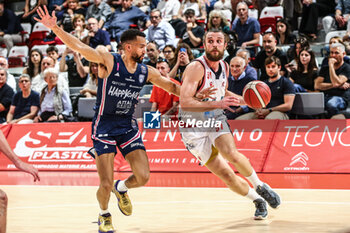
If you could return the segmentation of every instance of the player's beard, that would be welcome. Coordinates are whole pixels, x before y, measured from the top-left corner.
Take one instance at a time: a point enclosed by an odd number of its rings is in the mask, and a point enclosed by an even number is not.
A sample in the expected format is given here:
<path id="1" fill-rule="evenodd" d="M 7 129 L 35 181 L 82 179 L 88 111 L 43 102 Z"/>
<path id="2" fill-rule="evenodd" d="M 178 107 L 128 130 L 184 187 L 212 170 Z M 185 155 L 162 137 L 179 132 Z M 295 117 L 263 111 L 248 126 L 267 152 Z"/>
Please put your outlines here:
<path id="1" fill-rule="evenodd" d="M 132 54 L 131 58 L 136 62 L 138 63 L 142 63 L 143 59 L 143 55 L 138 56 L 137 54 Z"/>
<path id="2" fill-rule="evenodd" d="M 218 50 L 218 54 L 216 55 L 212 54 L 208 51 L 205 52 L 207 59 L 211 61 L 218 61 L 222 59 L 224 55 L 224 51 L 221 51 L 216 49 L 217 52 Z"/>

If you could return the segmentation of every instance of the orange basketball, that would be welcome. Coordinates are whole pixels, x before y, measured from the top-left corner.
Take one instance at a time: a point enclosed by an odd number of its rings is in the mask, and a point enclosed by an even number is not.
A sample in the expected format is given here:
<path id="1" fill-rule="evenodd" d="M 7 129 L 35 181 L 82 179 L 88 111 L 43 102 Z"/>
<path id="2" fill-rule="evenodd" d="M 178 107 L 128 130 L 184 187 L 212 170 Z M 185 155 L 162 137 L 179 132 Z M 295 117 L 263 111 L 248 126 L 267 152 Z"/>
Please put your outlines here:
<path id="1" fill-rule="evenodd" d="M 268 103 L 270 102 L 271 96 L 271 92 L 269 86 L 265 83 L 261 81 L 250 81 L 244 88 L 243 93 L 243 97 L 245 102 L 249 107 L 254 109 L 265 108 Z"/>

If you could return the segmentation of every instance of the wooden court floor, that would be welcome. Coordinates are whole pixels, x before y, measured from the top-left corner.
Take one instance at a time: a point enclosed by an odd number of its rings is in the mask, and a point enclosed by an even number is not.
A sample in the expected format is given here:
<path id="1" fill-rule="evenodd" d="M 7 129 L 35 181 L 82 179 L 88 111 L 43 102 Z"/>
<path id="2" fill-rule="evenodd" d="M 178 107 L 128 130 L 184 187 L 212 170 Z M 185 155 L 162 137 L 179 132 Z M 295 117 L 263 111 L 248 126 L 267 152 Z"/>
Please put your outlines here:
<path id="1" fill-rule="evenodd" d="M 267 220 L 259 221 L 253 221 L 254 206 L 250 201 L 233 193 L 225 188 L 194 188 L 144 187 L 128 191 L 134 206 L 133 215 L 128 217 L 122 215 L 116 205 L 116 197 L 111 195 L 110 210 L 113 216 L 113 223 L 118 233 L 227 233 L 231 232 L 248 233 L 275 233 L 296 232 L 300 233 L 317 232 L 333 232 L 350 233 L 350 190 L 284 189 L 276 189 L 282 198 L 283 203 L 280 208 L 276 210 L 269 208 L 269 215 Z M 97 186 L 53 186 L 1 185 L 1 188 L 9 195 L 8 223 L 7 233 L 97 233 L 97 217 L 99 210 L 95 196 Z"/>

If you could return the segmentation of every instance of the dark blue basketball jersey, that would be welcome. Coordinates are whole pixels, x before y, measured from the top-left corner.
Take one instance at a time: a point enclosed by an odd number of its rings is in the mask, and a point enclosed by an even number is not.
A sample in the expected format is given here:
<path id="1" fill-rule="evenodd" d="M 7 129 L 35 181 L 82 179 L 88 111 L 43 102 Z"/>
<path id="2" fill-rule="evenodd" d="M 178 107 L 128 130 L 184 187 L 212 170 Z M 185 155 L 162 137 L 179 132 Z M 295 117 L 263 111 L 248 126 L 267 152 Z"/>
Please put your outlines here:
<path id="1" fill-rule="evenodd" d="M 111 74 L 106 78 L 102 79 L 98 78 L 98 83 L 97 98 L 95 108 L 95 116 L 93 120 L 93 135 L 101 134 L 106 135 L 117 135 L 124 132 L 126 128 L 130 128 L 132 123 L 132 116 L 135 110 L 135 106 L 138 102 L 138 97 L 141 90 L 147 81 L 148 73 L 148 69 L 146 65 L 142 64 L 138 64 L 137 68 L 134 74 L 129 73 L 122 59 L 120 54 L 112 53 L 114 61 L 114 65 Z"/>

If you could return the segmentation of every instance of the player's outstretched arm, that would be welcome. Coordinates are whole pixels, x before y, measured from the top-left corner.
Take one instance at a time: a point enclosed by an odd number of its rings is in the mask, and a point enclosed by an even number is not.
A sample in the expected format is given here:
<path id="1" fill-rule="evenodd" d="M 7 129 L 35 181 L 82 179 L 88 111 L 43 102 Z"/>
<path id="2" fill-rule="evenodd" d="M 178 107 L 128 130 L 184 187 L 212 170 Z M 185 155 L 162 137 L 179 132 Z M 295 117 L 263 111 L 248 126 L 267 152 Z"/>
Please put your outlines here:
<path id="1" fill-rule="evenodd" d="M 16 167 L 20 170 L 26 172 L 30 174 L 34 177 L 34 181 L 40 181 L 40 178 L 38 174 L 38 170 L 31 165 L 20 160 L 17 155 L 13 152 L 6 139 L 4 135 L 0 129 L 0 151 L 13 162 Z"/>
<path id="2" fill-rule="evenodd" d="M 180 86 L 177 84 L 166 78 L 162 76 L 161 76 L 160 72 L 153 67 L 149 66 L 148 67 L 148 81 L 157 86 L 163 89 L 168 92 L 173 94 L 177 96 L 180 96 Z"/>
<path id="3" fill-rule="evenodd" d="M 43 8 L 39 7 L 37 11 L 39 18 L 33 18 L 52 30 L 64 43 L 68 47 L 77 52 L 81 54 L 89 61 L 96 63 L 104 64 L 106 65 L 105 61 L 112 60 L 111 57 L 112 55 L 108 53 L 110 55 L 104 54 L 101 55 L 99 51 L 94 49 L 80 41 L 78 38 L 66 32 L 61 28 L 57 24 L 57 19 L 55 15 L 55 11 L 54 10 L 51 17 L 45 5 Z"/>
<path id="4" fill-rule="evenodd" d="M 204 74 L 204 69 L 202 65 L 198 62 L 194 62 L 189 64 L 186 69 L 183 75 L 183 82 L 181 87 L 180 96 L 180 107 L 186 111 L 200 112 L 209 111 L 216 109 L 230 109 L 229 106 L 234 106 L 239 105 L 239 100 L 234 96 L 225 96 L 222 100 L 216 101 L 204 101 L 206 102 L 201 101 L 196 98 L 196 93 L 201 81 Z"/>
<path id="5" fill-rule="evenodd" d="M 239 101 L 241 106 L 242 105 L 246 105 L 246 103 L 244 101 L 243 97 L 232 92 L 226 89 L 225 96 L 231 96 L 236 97 Z"/>

